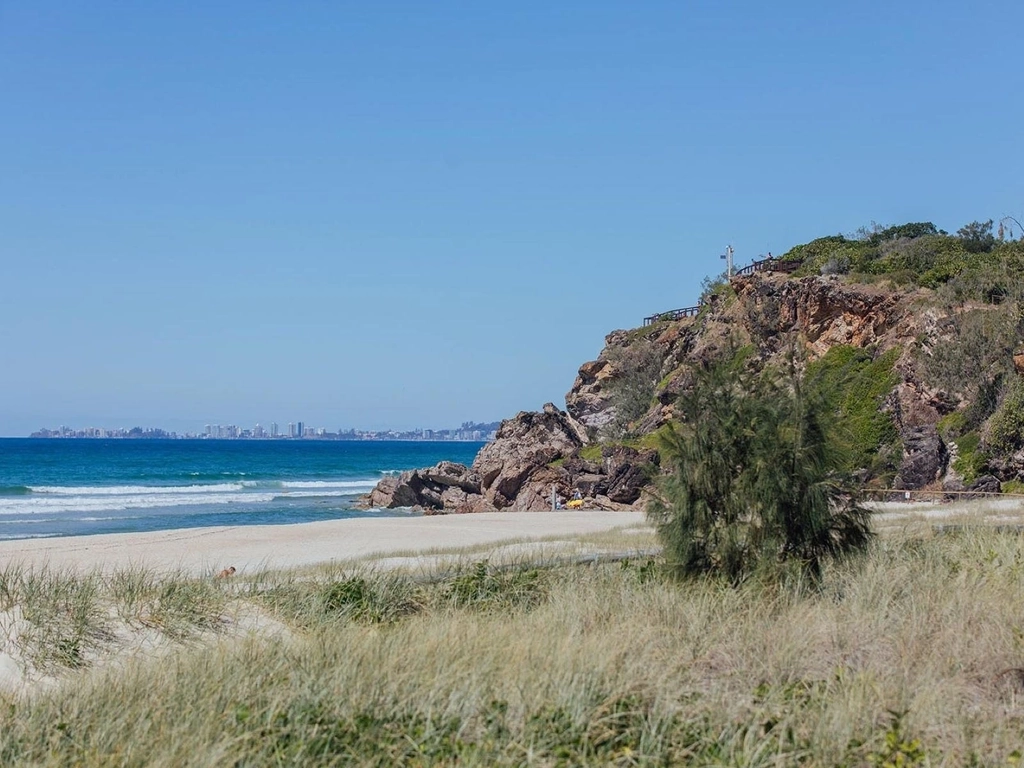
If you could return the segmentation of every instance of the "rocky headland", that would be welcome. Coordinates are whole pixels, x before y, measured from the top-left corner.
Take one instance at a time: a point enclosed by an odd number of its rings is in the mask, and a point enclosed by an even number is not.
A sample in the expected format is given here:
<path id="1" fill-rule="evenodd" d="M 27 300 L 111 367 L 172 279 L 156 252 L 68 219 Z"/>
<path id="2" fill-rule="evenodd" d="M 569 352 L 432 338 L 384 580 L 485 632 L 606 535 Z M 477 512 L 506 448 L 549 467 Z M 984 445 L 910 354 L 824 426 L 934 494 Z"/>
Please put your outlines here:
<path id="1" fill-rule="evenodd" d="M 370 507 L 420 507 L 427 513 L 507 511 L 539 511 L 551 508 L 552 492 L 565 499 L 577 489 L 586 497 L 588 508 L 629 509 L 639 501 L 657 460 L 657 452 L 620 445 L 597 446 L 597 451 L 588 452 L 568 414 L 549 403 L 539 412 L 522 412 L 501 424 L 495 440 L 483 447 L 470 467 L 447 461 L 433 467 L 409 471 L 383 479 L 369 495 L 367 502 Z"/>
<path id="2" fill-rule="evenodd" d="M 429 513 L 542 510 L 551 508 L 552 492 L 566 499 L 579 490 L 590 509 L 643 508 L 649 482 L 658 473 L 657 431 L 670 421 L 694 416 L 677 412 L 677 396 L 689 386 L 696 366 L 706 366 L 743 350 L 745 365 L 760 368 L 780 363 L 797 348 L 803 367 L 834 379 L 837 394 L 835 420 L 872 418 L 873 430 L 861 436 L 864 459 L 857 472 L 865 484 L 894 489 L 999 490 L 1002 483 L 1024 479 L 1024 449 L 998 448 L 992 436 L 1010 376 L 1024 373 L 1024 358 L 1019 330 L 997 339 L 982 334 L 973 350 L 969 328 L 993 323 L 1006 314 L 1004 302 L 947 301 L 939 291 L 913 283 L 901 286 L 887 280 L 862 282 L 845 275 L 800 274 L 768 269 L 736 277 L 711 294 L 693 316 L 655 320 L 637 329 L 610 332 L 597 359 L 582 364 L 561 410 L 549 402 L 540 412 L 522 412 L 502 423 L 494 441 L 483 447 L 470 467 L 448 462 L 383 479 L 366 501 L 370 507 L 415 506 Z M 980 410 L 979 398 L 992 395 L 985 382 L 997 382 L 1004 392 L 987 410 Z M 956 355 L 986 361 L 973 377 L 964 373 Z"/>

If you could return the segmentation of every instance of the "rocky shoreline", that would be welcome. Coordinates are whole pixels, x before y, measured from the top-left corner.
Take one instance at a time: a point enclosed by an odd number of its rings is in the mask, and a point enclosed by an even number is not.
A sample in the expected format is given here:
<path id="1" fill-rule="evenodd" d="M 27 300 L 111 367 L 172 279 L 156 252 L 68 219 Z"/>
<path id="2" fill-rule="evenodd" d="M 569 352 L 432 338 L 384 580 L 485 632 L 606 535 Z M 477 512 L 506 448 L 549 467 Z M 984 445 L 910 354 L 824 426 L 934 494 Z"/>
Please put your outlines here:
<path id="1" fill-rule="evenodd" d="M 556 496 L 569 499 L 576 490 L 580 492 L 587 508 L 613 510 L 642 509 L 644 502 L 644 490 L 657 468 L 657 452 L 621 446 L 604 446 L 594 461 L 580 456 L 584 445 L 568 414 L 549 403 L 541 412 L 522 412 L 501 424 L 495 440 L 482 448 L 471 466 L 443 461 L 433 467 L 408 471 L 382 480 L 366 499 L 367 507 L 385 508 L 406 507 L 420 508 L 426 514 L 466 513 L 496 511 L 541 511 L 550 509 L 553 488 Z"/>

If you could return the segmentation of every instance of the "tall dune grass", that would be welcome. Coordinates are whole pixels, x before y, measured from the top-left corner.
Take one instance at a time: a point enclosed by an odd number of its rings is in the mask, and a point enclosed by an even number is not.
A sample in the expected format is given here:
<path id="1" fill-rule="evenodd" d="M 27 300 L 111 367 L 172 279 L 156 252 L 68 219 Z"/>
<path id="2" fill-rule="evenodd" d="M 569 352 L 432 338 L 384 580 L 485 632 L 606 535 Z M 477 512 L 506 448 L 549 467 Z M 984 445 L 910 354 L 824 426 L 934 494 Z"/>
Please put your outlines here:
<path id="1" fill-rule="evenodd" d="M 1018 759 L 1024 733 L 1024 542 L 1018 535 L 971 528 L 955 536 L 883 536 L 865 559 L 827 570 L 821 586 L 747 583 L 735 589 L 715 580 L 680 585 L 656 576 L 644 563 L 498 573 L 483 564 L 438 584 L 409 583 L 391 574 L 327 572 L 302 580 L 290 574 L 262 574 L 257 584 L 236 583 L 226 598 L 287 622 L 293 632 L 271 636 L 224 631 L 160 657 L 72 672 L 62 687 L 12 699 L 0 712 L 0 764 L 79 765 L 747 765 L 1009 765 Z"/>

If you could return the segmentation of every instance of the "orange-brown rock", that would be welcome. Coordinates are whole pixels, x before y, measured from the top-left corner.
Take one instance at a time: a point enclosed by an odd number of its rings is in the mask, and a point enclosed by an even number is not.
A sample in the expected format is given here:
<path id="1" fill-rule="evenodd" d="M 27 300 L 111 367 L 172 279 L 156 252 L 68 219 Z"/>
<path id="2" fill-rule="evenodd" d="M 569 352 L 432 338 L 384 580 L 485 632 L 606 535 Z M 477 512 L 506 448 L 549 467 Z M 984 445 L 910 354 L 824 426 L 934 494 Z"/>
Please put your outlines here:
<path id="1" fill-rule="evenodd" d="M 539 469 L 569 455 L 582 445 L 582 441 L 564 413 L 549 402 L 540 413 L 522 412 L 512 419 L 505 420 L 498 429 L 495 440 L 482 448 L 473 463 L 473 471 L 479 475 L 483 495 L 495 508 L 502 509 L 514 506 L 518 493 L 529 476 Z"/>

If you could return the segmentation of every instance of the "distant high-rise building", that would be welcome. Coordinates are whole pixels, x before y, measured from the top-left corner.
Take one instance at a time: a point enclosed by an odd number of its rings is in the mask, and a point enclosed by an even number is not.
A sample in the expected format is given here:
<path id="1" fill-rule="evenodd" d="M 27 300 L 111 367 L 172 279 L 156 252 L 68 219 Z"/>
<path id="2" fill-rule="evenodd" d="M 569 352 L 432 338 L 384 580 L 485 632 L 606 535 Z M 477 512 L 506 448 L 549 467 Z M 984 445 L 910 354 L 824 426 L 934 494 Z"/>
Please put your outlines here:
<path id="1" fill-rule="evenodd" d="M 271 430 L 270 434 L 272 438 L 277 438 L 279 435 L 279 430 L 277 422 L 272 422 L 271 426 Z"/>
<path id="2" fill-rule="evenodd" d="M 288 424 L 288 434 L 289 438 L 294 438 L 296 435 L 296 425 L 290 421 Z"/>
<path id="3" fill-rule="evenodd" d="M 304 423 L 300 420 L 297 424 L 297 436 L 301 438 L 305 436 L 304 427 Z"/>

